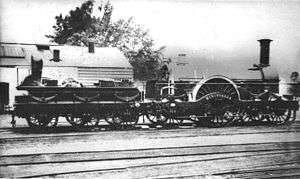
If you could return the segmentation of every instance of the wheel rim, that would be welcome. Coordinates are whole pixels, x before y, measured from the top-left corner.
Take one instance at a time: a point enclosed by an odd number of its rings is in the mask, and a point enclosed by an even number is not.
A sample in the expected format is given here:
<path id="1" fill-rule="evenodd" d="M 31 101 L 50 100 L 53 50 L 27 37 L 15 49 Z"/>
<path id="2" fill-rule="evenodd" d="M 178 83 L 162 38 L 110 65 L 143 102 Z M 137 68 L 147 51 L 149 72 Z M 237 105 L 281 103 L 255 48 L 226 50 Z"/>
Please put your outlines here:
<path id="1" fill-rule="evenodd" d="M 207 81 L 203 84 L 201 86 L 197 92 L 196 96 L 196 100 L 198 100 L 204 96 L 208 94 L 217 92 L 220 93 L 224 94 L 231 97 L 231 100 L 237 100 L 239 99 L 239 95 L 234 85 L 233 85 L 228 81 L 222 78 L 213 78 Z"/>

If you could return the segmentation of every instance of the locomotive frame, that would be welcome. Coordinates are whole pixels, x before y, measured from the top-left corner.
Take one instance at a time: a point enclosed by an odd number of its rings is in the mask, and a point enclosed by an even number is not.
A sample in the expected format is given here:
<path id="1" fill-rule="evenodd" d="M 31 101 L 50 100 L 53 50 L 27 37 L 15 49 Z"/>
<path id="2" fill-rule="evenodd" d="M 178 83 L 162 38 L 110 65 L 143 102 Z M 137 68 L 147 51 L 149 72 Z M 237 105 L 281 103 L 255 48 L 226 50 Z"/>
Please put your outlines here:
<path id="1" fill-rule="evenodd" d="M 296 117 L 296 112 L 299 108 L 298 102 L 291 97 L 281 97 L 269 91 L 266 91 L 258 95 L 252 94 L 246 98 L 240 94 L 240 87 L 235 84 L 232 80 L 222 76 L 214 76 L 198 82 L 188 99 L 182 100 L 184 95 L 170 95 L 160 96 L 160 99 L 148 99 L 142 100 L 141 94 L 136 88 L 120 87 L 91 87 L 87 88 L 73 87 L 48 87 L 26 86 L 19 86 L 18 90 L 27 90 L 30 95 L 24 96 L 17 96 L 13 116 L 17 116 L 26 119 L 30 127 L 35 128 L 39 128 L 56 127 L 59 117 L 63 117 L 74 127 L 95 126 L 104 121 L 109 125 L 115 128 L 120 128 L 126 126 L 133 126 L 141 123 L 141 116 L 146 117 L 147 121 L 143 120 L 142 123 L 156 126 L 159 125 L 181 125 L 187 121 L 198 126 L 221 127 L 231 125 L 252 124 L 264 122 L 268 124 L 288 124 L 294 121 Z"/>

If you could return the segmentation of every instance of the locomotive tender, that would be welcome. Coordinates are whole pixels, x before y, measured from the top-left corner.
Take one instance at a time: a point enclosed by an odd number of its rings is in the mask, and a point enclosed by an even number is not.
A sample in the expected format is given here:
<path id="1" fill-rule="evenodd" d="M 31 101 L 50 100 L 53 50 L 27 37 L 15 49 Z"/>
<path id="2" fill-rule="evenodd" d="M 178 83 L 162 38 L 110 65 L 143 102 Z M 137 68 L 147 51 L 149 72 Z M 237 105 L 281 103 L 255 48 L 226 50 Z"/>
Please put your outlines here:
<path id="1" fill-rule="evenodd" d="M 269 47 L 272 40 L 266 39 L 259 40 L 261 48 L 260 55 L 260 63 L 254 65 L 249 70 L 258 72 L 262 75 L 260 79 L 247 80 L 245 79 L 231 79 L 224 76 L 213 76 L 197 81 L 148 81 L 146 87 L 146 96 L 136 88 L 132 87 L 112 86 L 108 87 L 96 86 L 82 87 L 36 86 L 22 85 L 17 87 L 18 90 L 24 90 L 28 91 L 28 95 L 22 96 L 16 96 L 14 108 L 12 125 L 14 122 L 14 116 L 25 118 L 29 126 L 35 128 L 41 128 L 54 127 L 57 125 L 59 118 L 63 117 L 73 126 L 79 127 L 86 126 L 96 126 L 103 122 L 117 128 L 125 126 L 133 126 L 141 123 L 162 126 L 171 124 L 180 125 L 187 122 L 200 126 L 218 127 L 230 125 L 245 124 L 252 124 L 264 122 L 268 124 L 285 124 L 293 122 L 296 117 L 296 112 L 299 108 L 298 102 L 290 95 L 278 96 L 279 80 L 278 76 L 270 77 L 266 74 L 269 67 Z"/>

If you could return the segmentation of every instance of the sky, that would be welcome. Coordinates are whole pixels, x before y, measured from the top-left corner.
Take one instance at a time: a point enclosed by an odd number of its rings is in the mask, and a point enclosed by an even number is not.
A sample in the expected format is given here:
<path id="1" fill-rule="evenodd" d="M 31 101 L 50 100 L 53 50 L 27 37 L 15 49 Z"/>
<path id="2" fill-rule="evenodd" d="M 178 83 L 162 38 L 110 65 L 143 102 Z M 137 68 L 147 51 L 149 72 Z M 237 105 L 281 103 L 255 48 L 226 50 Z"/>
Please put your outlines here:
<path id="1" fill-rule="evenodd" d="M 174 60 L 188 62 L 184 69 L 195 68 L 187 72 L 202 71 L 200 75 L 207 73 L 213 74 L 218 73 L 227 75 L 234 74 L 234 76 L 242 73 L 254 63 L 258 63 L 259 51 L 259 45 L 257 40 L 263 38 L 269 38 L 273 40 L 271 44 L 271 63 L 272 67 L 277 68 L 281 76 L 288 76 L 292 70 L 300 72 L 300 1 L 276 0 L 245 1 L 213 0 L 126 0 L 110 0 L 114 8 L 113 16 L 113 20 L 125 18 L 133 17 L 136 23 L 143 25 L 145 29 L 149 29 L 150 34 L 154 40 L 157 47 L 166 46 L 165 55 Z M 0 0 L 0 37 L 2 42 L 35 43 L 48 43 L 49 41 L 44 35 L 53 33 L 52 27 L 55 23 L 54 17 L 61 13 L 65 16 L 72 9 L 80 5 L 85 0 Z M 178 53 L 185 53 L 186 57 L 178 57 Z M 100 3 L 100 0 L 96 0 L 96 5 Z"/>

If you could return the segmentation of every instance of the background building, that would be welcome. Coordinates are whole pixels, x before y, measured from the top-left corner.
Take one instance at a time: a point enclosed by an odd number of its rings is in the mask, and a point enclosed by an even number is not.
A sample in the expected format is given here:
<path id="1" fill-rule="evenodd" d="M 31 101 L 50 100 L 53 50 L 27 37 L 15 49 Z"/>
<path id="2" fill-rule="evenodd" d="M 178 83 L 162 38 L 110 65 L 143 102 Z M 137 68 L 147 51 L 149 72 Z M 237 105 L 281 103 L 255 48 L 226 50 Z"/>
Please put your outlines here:
<path id="1" fill-rule="evenodd" d="M 126 80 L 133 81 L 133 71 L 132 67 L 122 52 L 115 48 L 94 48 L 94 44 L 90 43 L 89 47 L 65 46 L 34 44 L 23 44 L 1 43 L 0 48 L 0 68 L 1 98 L 0 103 L 11 106 L 13 103 L 15 95 L 20 95 L 25 92 L 15 90 L 16 87 L 21 84 L 25 77 L 30 74 L 31 56 L 36 60 L 43 59 L 43 68 L 42 77 L 52 78 L 58 80 L 59 85 L 64 80 L 68 78 L 73 78 L 84 85 L 92 85 L 102 79 L 112 79 L 117 81 Z"/>

